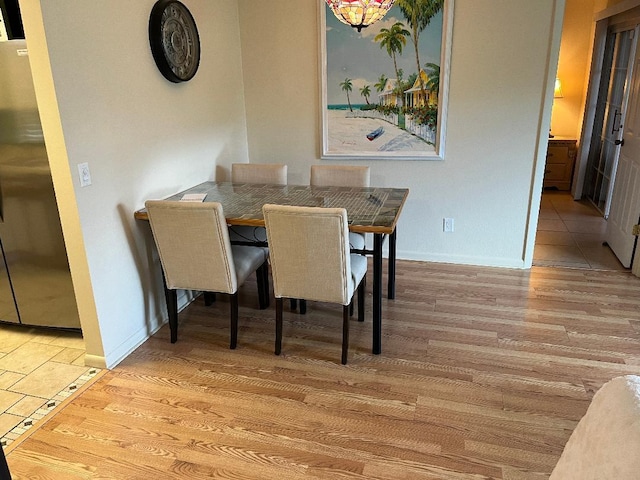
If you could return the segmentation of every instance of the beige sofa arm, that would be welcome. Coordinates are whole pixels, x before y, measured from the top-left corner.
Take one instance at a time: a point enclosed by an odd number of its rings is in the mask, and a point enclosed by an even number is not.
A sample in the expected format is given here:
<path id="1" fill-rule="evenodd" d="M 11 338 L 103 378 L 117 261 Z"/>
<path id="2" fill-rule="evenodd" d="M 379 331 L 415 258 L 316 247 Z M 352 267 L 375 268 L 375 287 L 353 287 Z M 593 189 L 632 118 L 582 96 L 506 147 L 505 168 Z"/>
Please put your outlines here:
<path id="1" fill-rule="evenodd" d="M 606 383 L 595 395 L 587 411 L 572 434 L 558 462 L 551 475 L 549 480 L 636 480 L 640 478 L 640 376 L 629 375 L 616 378 Z"/>

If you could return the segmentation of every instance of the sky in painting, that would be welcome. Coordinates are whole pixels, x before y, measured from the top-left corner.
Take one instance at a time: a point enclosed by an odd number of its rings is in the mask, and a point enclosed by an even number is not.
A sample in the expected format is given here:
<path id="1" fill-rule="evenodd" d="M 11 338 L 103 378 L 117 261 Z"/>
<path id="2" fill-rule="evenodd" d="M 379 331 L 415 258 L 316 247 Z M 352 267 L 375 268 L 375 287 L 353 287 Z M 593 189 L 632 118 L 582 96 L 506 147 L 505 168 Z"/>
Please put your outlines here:
<path id="1" fill-rule="evenodd" d="M 396 78 L 392 57 L 374 39 L 382 28 L 390 28 L 395 23 L 399 21 L 405 24 L 405 29 L 411 30 L 398 6 L 394 6 L 382 20 L 365 28 L 359 33 L 353 28 L 338 21 L 325 4 L 326 24 L 327 88 L 327 105 L 347 104 L 345 92 L 340 88 L 340 84 L 347 78 L 351 79 L 353 87 L 350 97 L 352 104 L 365 104 L 365 100 L 360 94 L 360 89 L 365 85 L 370 85 L 371 92 L 370 103 L 378 103 L 378 93 L 374 86 L 382 74 L 391 79 Z M 420 63 L 423 68 L 426 63 L 440 64 L 440 56 L 442 36 L 442 10 L 431 21 L 429 26 L 419 34 L 419 42 Z M 397 56 L 398 69 L 403 69 L 405 79 L 417 71 L 413 40 L 409 37 L 401 55 Z"/>

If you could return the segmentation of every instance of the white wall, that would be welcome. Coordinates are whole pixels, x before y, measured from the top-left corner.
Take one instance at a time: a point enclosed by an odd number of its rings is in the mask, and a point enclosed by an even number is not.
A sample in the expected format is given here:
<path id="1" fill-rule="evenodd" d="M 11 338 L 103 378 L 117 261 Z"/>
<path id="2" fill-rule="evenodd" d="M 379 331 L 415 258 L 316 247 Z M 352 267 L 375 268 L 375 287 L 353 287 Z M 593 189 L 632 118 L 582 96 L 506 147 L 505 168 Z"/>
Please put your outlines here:
<path id="1" fill-rule="evenodd" d="M 171 84 L 159 73 L 151 55 L 148 38 L 148 18 L 155 0 L 110 0 L 106 2 L 71 0 L 21 0 L 37 89 L 52 166 L 87 349 L 87 361 L 98 366 L 112 366 L 148 337 L 164 320 L 165 314 L 160 275 L 148 224 L 133 220 L 134 211 L 144 206 L 145 199 L 164 197 L 197 183 L 215 178 L 216 168 L 227 169 L 232 161 L 248 161 L 237 6 L 235 0 L 185 0 L 197 23 L 203 47 L 199 71 L 189 83 Z M 89 162 L 93 185 L 80 189 L 77 174 L 77 163 Z"/>
<path id="2" fill-rule="evenodd" d="M 87 362 L 99 366 L 113 366 L 157 328 L 165 316 L 159 269 L 148 225 L 133 220 L 133 213 L 149 198 L 160 198 L 207 179 L 226 179 L 230 162 L 287 162 L 292 183 L 308 183 L 310 165 L 319 161 L 320 129 L 318 65 L 318 5 L 322 0 L 296 0 L 295 19 L 290 20 L 291 1 L 258 2 L 254 0 L 184 0 L 196 18 L 203 46 L 201 68 L 192 81 L 174 86 L 157 72 L 147 42 L 148 17 L 154 0 L 91 2 L 79 0 L 21 0 L 37 91 L 87 349 Z M 559 42 L 558 13 L 564 6 L 564 0 L 456 0 L 455 10 L 446 160 L 439 162 L 371 161 L 373 185 L 409 187 L 411 192 L 399 226 L 398 253 L 400 258 L 524 268 L 530 265 L 544 161 L 544 147 L 550 118 L 551 92 Z M 89 161 L 94 185 L 79 188 L 76 164 Z M 442 217 L 454 217 L 457 231 L 448 235 L 442 232 Z"/>
<path id="3" fill-rule="evenodd" d="M 449 111 L 445 161 L 362 161 L 372 166 L 371 181 L 375 186 L 410 187 L 410 193 L 398 227 L 398 257 L 408 259 L 528 268 L 532 254 L 534 225 L 528 224 L 530 202 L 537 208 L 539 193 L 532 190 L 534 175 L 539 174 L 544 162 L 544 151 L 540 157 L 539 138 L 547 139 L 551 100 L 547 83 L 554 75 L 559 39 L 551 40 L 551 32 L 564 5 L 563 1 L 543 0 L 455 0 Z M 277 161 L 288 162 L 290 183 L 308 183 L 310 164 L 320 162 L 320 127 L 318 65 L 319 39 L 317 1 L 296 2 L 295 19 L 287 14 L 291 3 L 286 0 L 263 2 L 238 0 L 240 16 L 250 161 L 259 163 Z M 455 232 L 446 234 L 442 230 L 442 217 L 455 218 Z M 550 61 L 555 64 L 550 77 L 548 66 Z"/>

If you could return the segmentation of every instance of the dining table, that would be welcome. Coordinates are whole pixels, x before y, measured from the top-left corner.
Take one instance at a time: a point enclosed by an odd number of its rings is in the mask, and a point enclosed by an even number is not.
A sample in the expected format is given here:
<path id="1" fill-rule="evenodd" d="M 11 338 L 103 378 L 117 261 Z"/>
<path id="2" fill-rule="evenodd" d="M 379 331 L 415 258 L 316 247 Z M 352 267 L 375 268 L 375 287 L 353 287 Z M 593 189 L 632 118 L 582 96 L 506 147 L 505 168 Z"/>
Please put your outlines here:
<path id="1" fill-rule="evenodd" d="M 227 224 L 231 226 L 241 225 L 261 227 L 265 226 L 262 210 L 264 204 L 342 208 L 346 209 L 350 231 L 373 235 L 373 249 L 352 250 L 352 252 L 372 256 L 373 270 L 372 303 L 372 354 L 380 354 L 382 350 L 382 288 L 383 242 L 388 238 L 388 266 L 387 299 L 395 299 L 396 250 L 397 226 L 400 214 L 409 193 L 408 188 L 314 186 L 306 185 L 282 185 L 207 181 L 165 198 L 169 201 L 193 201 L 218 202 L 222 205 Z M 134 212 L 134 218 L 141 220 L 149 220 L 145 208 Z M 266 242 L 240 242 L 240 243 L 267 246 Z"/>

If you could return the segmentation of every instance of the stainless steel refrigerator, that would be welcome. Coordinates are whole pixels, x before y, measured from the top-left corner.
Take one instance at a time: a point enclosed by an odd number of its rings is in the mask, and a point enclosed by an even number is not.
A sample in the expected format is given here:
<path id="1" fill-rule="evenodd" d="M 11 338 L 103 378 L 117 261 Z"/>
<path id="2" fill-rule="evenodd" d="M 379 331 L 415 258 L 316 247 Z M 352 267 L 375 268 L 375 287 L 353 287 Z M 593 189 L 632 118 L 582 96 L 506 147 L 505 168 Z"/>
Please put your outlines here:
<path id="1" fill-rule="evenodd" d="M 0 248 L 2 255 L 0 259 L 0 321 L 33 326 L 80 328 L 80 324 L 52 180 L 36 100 L 25 40 L 0 41 Z"/>

